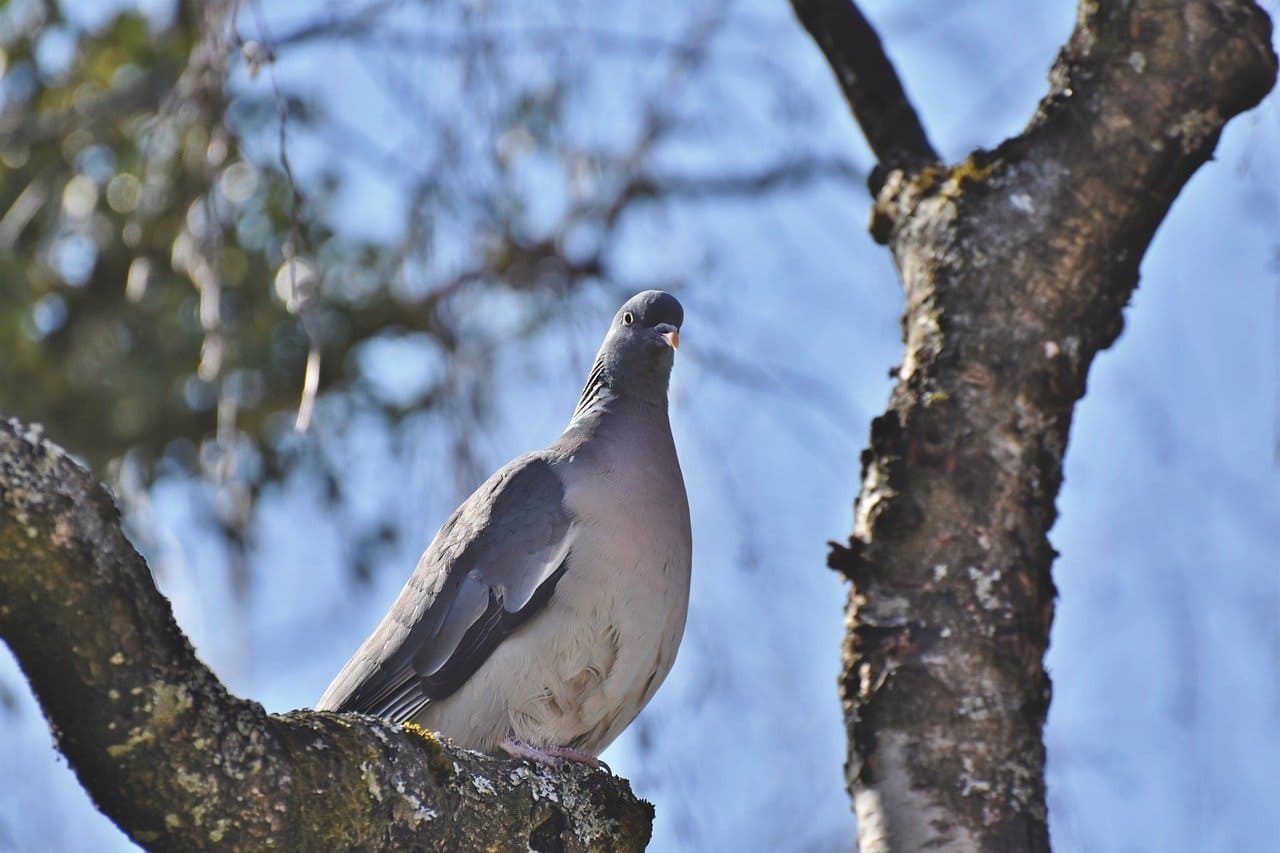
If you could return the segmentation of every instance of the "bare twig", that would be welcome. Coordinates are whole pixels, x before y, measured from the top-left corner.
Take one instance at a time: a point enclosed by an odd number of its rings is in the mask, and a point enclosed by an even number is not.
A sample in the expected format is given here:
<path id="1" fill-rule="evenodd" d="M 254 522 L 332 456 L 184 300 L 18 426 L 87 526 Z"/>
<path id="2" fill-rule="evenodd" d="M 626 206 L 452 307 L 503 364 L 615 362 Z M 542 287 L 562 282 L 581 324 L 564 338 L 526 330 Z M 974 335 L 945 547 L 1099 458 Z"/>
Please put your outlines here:
<path id="1" fill-rule="evenodd" d="M 279 85 L 271 60 L 275 52 L 259 0 L 249 0 L 257 32 L 266 46 L 267 72 L 278 117 L 277 140 L 278 158 L 290 196 L 289 234 L 284 253 L 289 276 L 290 304 L 294 305 L 308 342 L 308 351 L 303 386 L 295 422 L 295 430 L 303 434 L 309 427 L 319 386 L 322 352 L 321 341 L 311 320 L 319 295 L 319 286 L 312 281 L 307 288 L 298 280 L 299 264 L 291 262 L 293 257 L 303 252 L 304 235 L 301 223 L 301 210 L 303 199 L 288 152 L 288 104 Z M 361 15 L 374 17 L 393 4 L 393 0 L 383 0 L 361 11 Z M 236 18 L 232 15 L 232 36 L 238 44 L 245 45 L 236 27 Z"/>

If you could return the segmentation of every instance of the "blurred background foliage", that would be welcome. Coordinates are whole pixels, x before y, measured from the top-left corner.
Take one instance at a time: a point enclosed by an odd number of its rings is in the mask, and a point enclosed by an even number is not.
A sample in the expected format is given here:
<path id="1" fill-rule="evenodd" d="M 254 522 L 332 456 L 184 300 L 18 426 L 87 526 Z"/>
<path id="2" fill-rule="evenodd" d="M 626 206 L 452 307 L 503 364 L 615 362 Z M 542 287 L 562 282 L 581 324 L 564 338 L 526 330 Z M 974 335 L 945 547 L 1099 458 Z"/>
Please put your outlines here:
<path id="1" fill-rule="evenodd" d="M 575 47 L 551 27 L 502 30 L 495 4 L 387 2 L 305 9 L 290 29 L 269 38 L 261 7 L 222 0 L 131 5 L 12 0 L 0 8 L 3 97 L 0 118 L 0 410 L 41 424 L 116 485 L 127 510 L 141 503 L 158 473 L 204 479 L 209 516 L 232 546 L 233 576 L 242 588 L 254 500 L 264 487 L 302 469 L 322 479 L 333 500 L 342 499 L 344 472 L 296 427 L 309 421 L 310 378 L 331 416 L 325 428 L 340 430 L 344 412 L 380 417 L 390 426 L 435 409 L 457 421 L 452 459 L 459 484 L 483 474 L 467 442 L 471 426 L 486 416 L 495 348 L 533 332 L 583 285 L 617 292 L 679 284 L 677 278 L 627 280 L 611 251 L 622 219 L 634 205 L 771 192 L 816 180 L 856 180 L 856 170 L 840 159 L 804 158 L 741 171 L 684 176 L 652 172 L 648 155 L 660 141 L 698 125 L 671 109 L 671 91 L 700 64 L 724 13 L 716 4 L 672 38 L 579 32 L 594 51 L 655 57 L 656 94 L 628 117 L 635 125 L 625 146 L 571 140 L 565 105 L 583 85 Z M 402 54 L 434 56 L 429 74 L 406 59 L 402 72 L 378 70 L 388 95 L 416 117 L 419 134 L 406 157 L 329 106 L 322 81 L 277 81 L 273 69 L 283 53 L 330 42 L 364 43 Z M 362 168 L 393 176 L 409 199 L 399 230 L 348 228 L 352 188 Z M 422 380 L 407 392 L 385 388 L 365 366 L 369 352 L 390 342 L 420 361 Z M 375 524 L 352 534 L 351 566 L 367 575 L 370 550 L 394 533 Z M 300 182 L 290 161 L 298 139 L 327 149 Z M 551 73 L 524 74 L 506 41 L 537 52 Z"/>
<path id="2" fill-rule="evenodd" d="M 286 413 L 297 406 L 309 344 L 296 303 L 271 285 L 284 256 L 313 245 L 353 261 L 362 254 L 368 276 L 378 277 L 377 256 L 367 245 L 339 239 L 294 204 L 289 179 L 277 164 L 247 161 L 238 134 L 260 129 L 277 114 L 270 104 L 229 97 L 225 87 L 232 54 L 222 29 L 227 4 L 188 2 L 149 18 L 135 10 L 116 10 L 89 28 L 78 25 L 56 3 L 13 2 L 0 13 L 4 66 L 0 153 L 5 168 L 0 181 L 0 349 L 0 410 L 46 425 L 53 435 L 121 486 L 126 501 L 144 491 L 160 465 L 205 478 L 224 491 L 219 516 L 231 540 L 241 536 L 254 491 L 289 465 L 281 438 L 289 429 Z M 348 351 L 378 329 L 358 327 L 361 300 L 334 298 L 321 348 L 338 369 Z M 325 388 L 354 385 L 336 368 L 321 375 Z M 305 122 L 305 104 L 289 104 L 290 121 Z M 368 301 L 387 301 L 386 288 L 369 288 Z M 323 187 L 311 190 L 316 205 L 325 201 Z"/>

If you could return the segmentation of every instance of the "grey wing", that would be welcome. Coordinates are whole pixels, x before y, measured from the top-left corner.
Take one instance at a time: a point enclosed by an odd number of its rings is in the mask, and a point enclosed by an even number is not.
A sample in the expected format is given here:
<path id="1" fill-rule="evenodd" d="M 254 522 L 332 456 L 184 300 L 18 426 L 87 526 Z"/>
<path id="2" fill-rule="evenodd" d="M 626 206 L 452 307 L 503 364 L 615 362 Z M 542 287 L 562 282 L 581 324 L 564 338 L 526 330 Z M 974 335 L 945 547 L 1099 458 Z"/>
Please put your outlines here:
<path id="1" fill-rule="evenodd" d="M 387 616 L 330 685 L 316 706 L 317 710 L 358 711 L 399 723 L 413 718 L 428 702 L 449 696 L 468 679 L 511 632 L 546 605 L 569 561 L 571 518 L 564 508 L 564 485 L 546 460 L 536 454 L 519 458 L 496 473 L 462 504 L 439 531 Z"/>

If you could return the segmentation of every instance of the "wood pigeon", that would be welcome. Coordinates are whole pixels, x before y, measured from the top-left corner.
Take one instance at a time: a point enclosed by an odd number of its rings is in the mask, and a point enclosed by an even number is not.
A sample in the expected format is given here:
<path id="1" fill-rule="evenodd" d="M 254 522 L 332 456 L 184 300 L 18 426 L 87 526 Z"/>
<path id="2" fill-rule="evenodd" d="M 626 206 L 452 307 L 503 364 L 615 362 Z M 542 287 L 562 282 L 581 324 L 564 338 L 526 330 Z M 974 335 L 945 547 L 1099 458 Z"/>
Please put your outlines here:
<path id="1" fill-rule="evenodd" d="M 553 765 L 563 758 L 600 766 L 596 757 L 636 717 L 664 680 L 673 663 L 686 621 L 691 562 L 691 530 L 687 497 L 668 418 L 667 390 L 683 317 L 682 305 L 668 293 L 650 290 L 628 299 L 613 319 L 564 434 L 544 449 L 518 457 L 489 478 L 450 516 L 426 550 L 392 608 L 320 698 L 316 710 L 363 712 L 397 723 L 413 722 L 479 751 L 495 749 Z"/>

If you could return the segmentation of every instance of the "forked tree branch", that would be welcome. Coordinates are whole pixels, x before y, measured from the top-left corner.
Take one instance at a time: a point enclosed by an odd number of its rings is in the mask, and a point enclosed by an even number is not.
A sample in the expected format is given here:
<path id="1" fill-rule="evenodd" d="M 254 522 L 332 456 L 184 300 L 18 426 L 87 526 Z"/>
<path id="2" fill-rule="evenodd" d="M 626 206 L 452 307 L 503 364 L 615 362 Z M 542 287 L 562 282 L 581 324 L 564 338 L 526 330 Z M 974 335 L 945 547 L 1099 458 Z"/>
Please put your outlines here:
<path id="1" fill-rule="evenodd" d="M 872 232 L 890 246 L 906 292 L 903 359 L 887 411 L 873 422 L 849 544 L 835 548 L 830 563 L 852 581 L 841 687 L 849 745 L 847 779 L 857 813 L 861 853 L 908 851 L 1048 851 L 1042 730 L 1051 690 L 1043 664 L 1054 608 L 1052 527 L 1070 424 L 1093 358 L 1117 338 L 1143 255 L 1182 187 L 1211 156 L 1226 121 L 1257 104 L 1273 85 L 1277 69 L 1268 16 L 1251 0 L 1082 0 L 1075 30 L 1051 72 L 1052 88 L 1023 134 L 955 166 L 890 172 L 877 197 Z"/>
<path id="2" fill-rule="evenodd" d="M 141 846 L 166 850 L 467 850 L 526 851 L 642 850 L 650 835 L 653 807 L 633 796 L 626 782 L 605 773 L 572 768 L 560 774 L 454 747 L 420 731 L 408 731 L 368 718 L 306 712 L 268 715 L 259 704 L 232 696 L 197 657 L 153 584 L 147 565 L 126 540 L 113 499 L 84 468 L 33 428 L 0 419 L 0 636 L 16 655 L 54 731 L 60 749 L 99 808 Z"/>
<path id="3" fill-rule="evenodd" d="M 823 52 L 868 143 L 884 172 L 899 168 L 913 169 L 940 160 L 876 32 L 853 0 L 792 0 L 792 6 L 798 18 Z"/>

